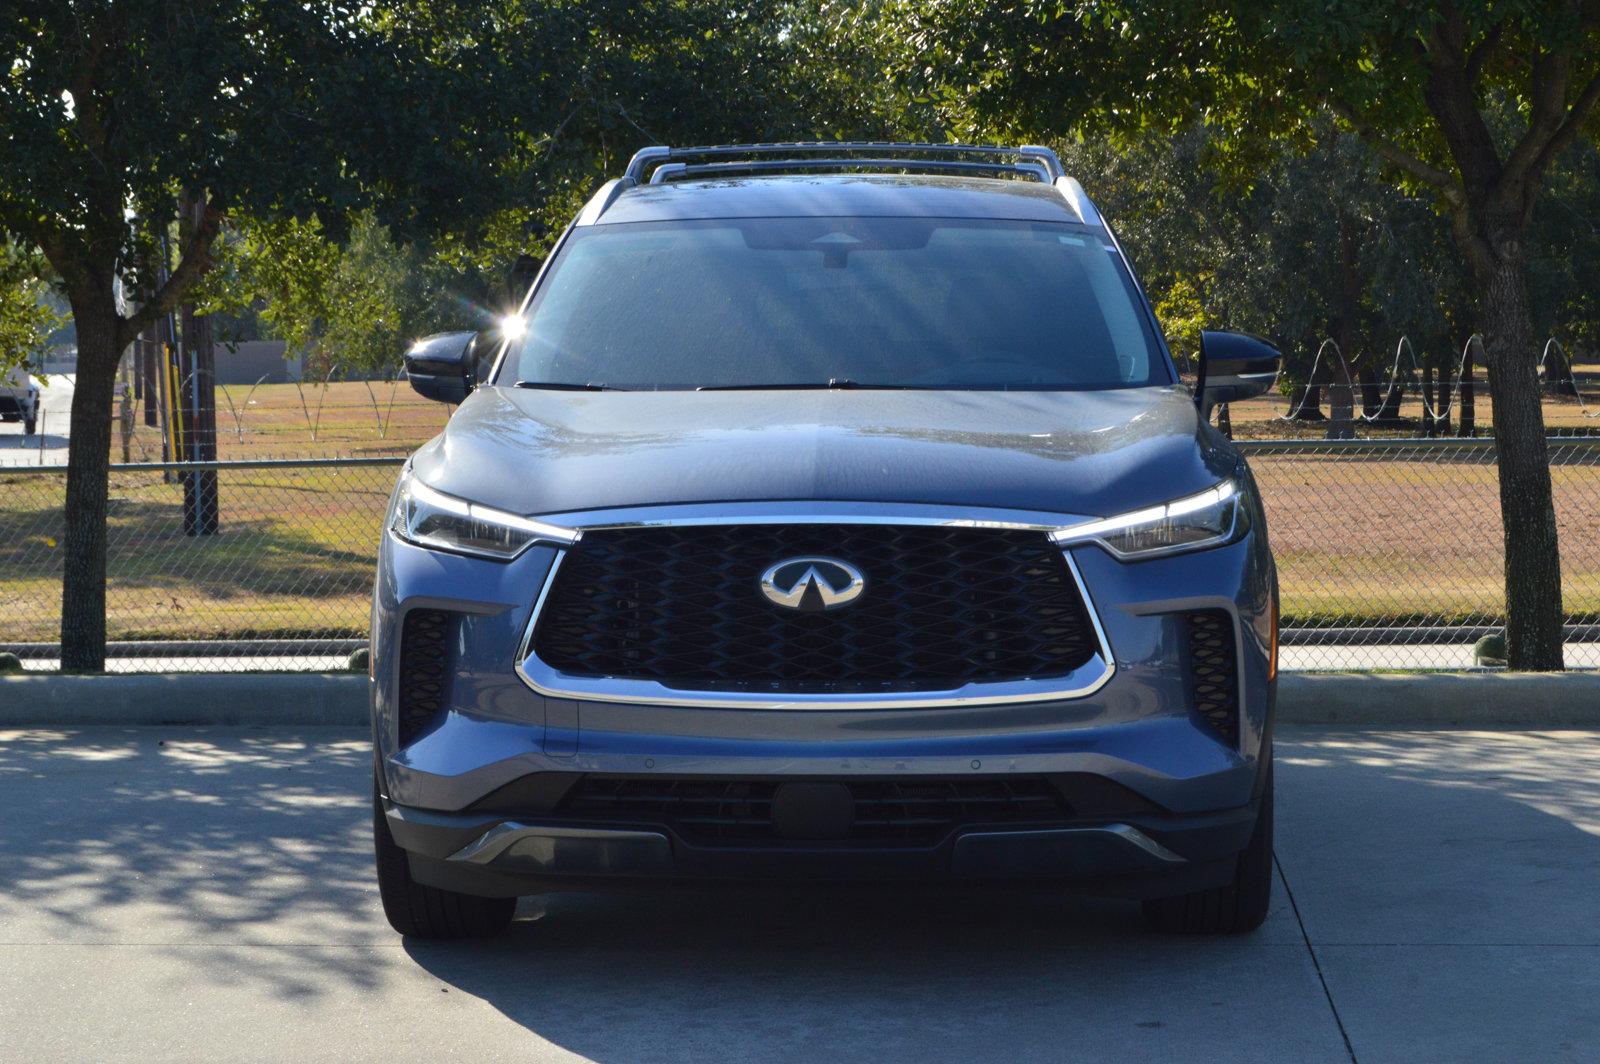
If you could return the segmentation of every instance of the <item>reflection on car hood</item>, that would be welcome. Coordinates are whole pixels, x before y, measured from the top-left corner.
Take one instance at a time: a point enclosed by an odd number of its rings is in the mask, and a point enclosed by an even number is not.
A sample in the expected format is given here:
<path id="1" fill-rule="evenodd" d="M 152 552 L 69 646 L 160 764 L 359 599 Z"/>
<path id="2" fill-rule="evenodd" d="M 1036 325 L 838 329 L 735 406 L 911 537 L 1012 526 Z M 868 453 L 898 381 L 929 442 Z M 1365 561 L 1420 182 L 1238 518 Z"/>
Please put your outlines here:
<path id="1" fill-rule="evenodd" d="M 1117 514 L 1204 489 L 1229 473 L 1235 460 L 1224 441 L 1200 421 L 1186 390 L 1168 387 L 1086 392 L 871 391 L 867 390 L 580 393 L 481 387 L 457 410 L 443 433 L 416 453 L 413 467 L 424 482 L 442 491 L 509 511 L 532 515 L 639 505 L 712 502 L 814 500 L 889 502 L 991 507 L 1086 515 Z"/>

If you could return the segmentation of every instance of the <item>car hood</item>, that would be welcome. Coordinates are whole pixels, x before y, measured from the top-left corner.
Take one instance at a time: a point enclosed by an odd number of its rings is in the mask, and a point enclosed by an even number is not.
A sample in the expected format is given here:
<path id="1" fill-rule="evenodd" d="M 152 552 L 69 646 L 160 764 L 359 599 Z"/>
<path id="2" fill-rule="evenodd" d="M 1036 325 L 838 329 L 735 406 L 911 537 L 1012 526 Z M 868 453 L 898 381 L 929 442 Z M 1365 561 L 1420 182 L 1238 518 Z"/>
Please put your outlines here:
<path id="1" fill-rule="evenodd" d="M 1033 510 L 1059 514 L 1108 516 L 1206 489 L 1234 469 L 1235 457 L 1220 436 L 1201 422 L 1186 391 L 1174 386 L 1089 392 L 872 391 L 566 392 L 492 387 L 479 388 L 454 414 L 443 433 L 416 452 L 412 467 L 423 482 L 444 492 L 515 513 L 536 515 L 630 506 L 715 502 L 812 500 L 886 502 Z"/>

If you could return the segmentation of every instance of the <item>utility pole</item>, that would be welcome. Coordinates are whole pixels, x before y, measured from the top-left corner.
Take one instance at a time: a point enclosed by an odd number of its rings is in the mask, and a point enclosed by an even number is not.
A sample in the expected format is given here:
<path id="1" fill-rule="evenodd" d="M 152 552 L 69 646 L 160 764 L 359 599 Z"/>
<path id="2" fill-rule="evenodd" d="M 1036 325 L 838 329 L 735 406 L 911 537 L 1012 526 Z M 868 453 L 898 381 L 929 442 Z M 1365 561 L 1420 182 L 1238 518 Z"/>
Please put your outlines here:
<path id="1" fill-rule="evenodd" d="M 136 343 L 135 377 L 138 397 L 143 403 L 143 422 L 148 427 L 157 427 L 160 423 L 160 407 L 158 373 L 160 345 L 156 326 L 152 325 L 143 332 Z"/>
<path id="2" fill-rule="evenodd" d="M 180 461 L 181 457 L 177 452 L 179 429 L 173 414 L 177 407 L 173 394 L 175 348 L 177 341 L 172 314 L 168 312 L 160 316 L 153 326 L 156 349 L 152 356 L 156 379 L 155 395 L 157 399 L 162 443 L 162 462 Z M 162 222 L 159 242 L 162 265 L 156 274 L 156 291 L 170 274 L 171 260 L 167 221 Z M 163 472 L 163 481 L 170 484 L 172 475 L 169 469 Z"/>
<path id="3" fill-rule="evenodd" d="M 134 373 L 141 351 L 142 344 L 136 339 L 119 367 L 120 383 L 120 396 L 118 405 L 122 463 L 131 462 L 130 447 L 134 424 L 133 406 L 132 408 Z"/>
<path id="4" fill-rule="evenodd" d="M 180 422 L 184 425 L 182 461 L 213 462 L 217 460 L 215 405 L 215 349 L 212 325 L 208 317 L 197 313 L 193 303 L 184 303 L 181 314 L 182 344 L 178 396 L 174 406 L 180 410 Z M 194 470 L 184 474 L 184 531 L 187 536 L 215 535 L 219 528 L 218 478 L 216 470 Z M 207 196 L 202 192 L 197 195 L 186 193 L 180 200 L 180 241 L 187 241 L 188 233 L 203 222 Z"/>

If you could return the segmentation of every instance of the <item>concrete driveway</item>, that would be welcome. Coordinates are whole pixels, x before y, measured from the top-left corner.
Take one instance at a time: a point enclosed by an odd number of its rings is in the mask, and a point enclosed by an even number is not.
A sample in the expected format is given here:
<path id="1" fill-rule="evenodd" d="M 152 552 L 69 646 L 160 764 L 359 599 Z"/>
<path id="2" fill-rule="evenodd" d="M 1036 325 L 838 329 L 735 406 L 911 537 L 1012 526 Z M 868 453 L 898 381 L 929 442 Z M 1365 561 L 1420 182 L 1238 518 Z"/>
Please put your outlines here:
<path id="1" fill-rule="evenodd" d="M 75 374 L 53 374 L 48 374 L 46 386 L 41 388 L 40 414 L 37 434 L 28 437 L 23 434 L 25 426 L 22 422 L 0 423 L 0 466 L 20 464 L 53 465 L 66 463 L 71 406 L 75 383 Z"/>
<path id="2" fill-rule="evenodd" d="M 1146 931 L 1133 905 L 1061 900 L 1038 890 L 909 898 L 867 893 L 557 897 L 528 900 L 505 942 L 439 945 L 401 942 L 381 921 L 370 866 L 365 788 L 371 756 L 356 730 L 152 729 L 16 730 L 0 734 L 0 1058 L 8 1060 L 319 1060 L 872 1061 L 1595 1061 L 1600 1053 L 1600 733 L 1286 731 L 1279 737 L 1279 888 L 1268 926 L 1247 939 L 1172 939 Z"/>

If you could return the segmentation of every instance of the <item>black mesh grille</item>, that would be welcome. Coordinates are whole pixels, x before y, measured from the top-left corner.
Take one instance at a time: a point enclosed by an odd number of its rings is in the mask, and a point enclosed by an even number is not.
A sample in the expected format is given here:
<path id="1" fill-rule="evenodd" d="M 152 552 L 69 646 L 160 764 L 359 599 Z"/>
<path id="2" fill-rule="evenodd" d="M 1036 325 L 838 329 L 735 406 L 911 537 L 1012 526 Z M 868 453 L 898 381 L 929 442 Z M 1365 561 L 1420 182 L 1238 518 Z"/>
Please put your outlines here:
<path id="1" fill-rule="evenodd" d="M 443 707 L 450 663 L 449 638 L 453 614 L 435 609 L 413 609 L 405 615 L 401 635 L 398 704 L 399 737 L 402 744 L 408 742 L 438 716 Z"/>
<path id="2" fill-rule="evenodd" d="M 1061 552 L 1042 533 L 1010 530 L 845 524 L 696 526 L 590 532 L 567 554 L 544 604 L 534 651 L 546 664 L 572 675 L 644 678 L 683 689 L 797 692 L 858 692 L 944 689 L 967 683 L 1064 676 L 1089 661 L 1095 650 L 1091 624 Z M 773 605 L 760 592 L 759 577 L 780 559 L 818 555 L 844 560 L 863 572 L 867 588 L 852 604 L 824 612 L 802 612 Z"/>
<path id="3" fill-rule="evenodd" d="M 1191 612 L 1188 617 L 1192 691 L 1196 710 L 1229 743 L 1236 743 L 1238 738 L 1237 666 L 1233 625 L 1228 613 L 1218 610 Z"/>
<path id="4" fill-rule="evenodd" d="M 957 828 L 979 825 L 1051 824 L 1071 819 L 1071 808 L 1055 787 L 1042 777 L 1007 777 L 988 779 L 955 779 L 841 780 L 851 794 L 854 816 L 847 840 L 873 843 L 934 844 Z M 557 812 L 574 818 L 662 824 L 693 841 L 756 842 L 776 839 L 771 806 L 780 781 L 644 777 L 624 778 L 585 776 L 571 788 Z"/>

